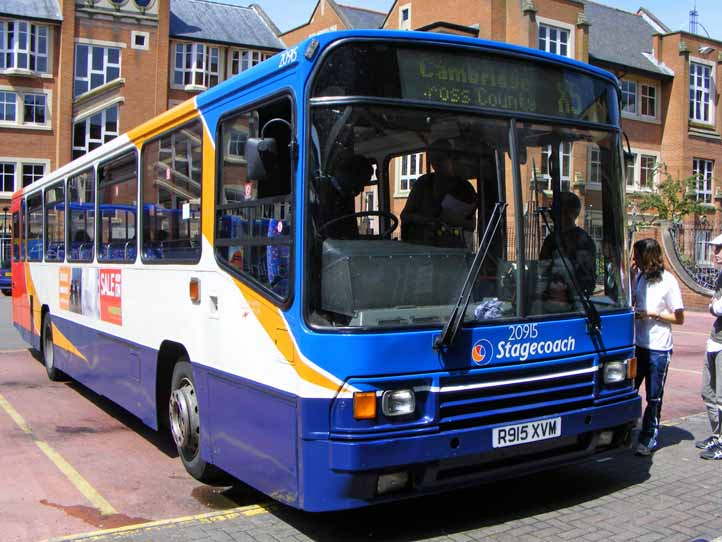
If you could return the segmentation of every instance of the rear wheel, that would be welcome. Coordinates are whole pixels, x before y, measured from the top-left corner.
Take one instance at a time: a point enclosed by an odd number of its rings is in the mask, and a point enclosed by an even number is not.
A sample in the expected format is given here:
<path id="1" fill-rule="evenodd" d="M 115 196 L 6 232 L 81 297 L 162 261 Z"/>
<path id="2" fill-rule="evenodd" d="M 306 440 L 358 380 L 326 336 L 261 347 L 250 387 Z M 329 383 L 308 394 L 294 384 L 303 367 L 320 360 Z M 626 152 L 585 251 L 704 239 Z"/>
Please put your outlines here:
<path id="1" fill-rule="evenodd" d="M 2 289 L 2 294 L 6 296 L 11 296 L 12 294 L 12 293 L 11 289 Z"/>
<path id="2" fill-rule="evenodd" d="M 183 358 L 176 363 L 173 371 L 169 404 L 169 418 L 171 434 L 175 443 L 182 462 L 186 470 L 196 479 L 207 484 L 223 484 L 228 481 L 228 475 L 216 467 L 202 459 L 200 453 L 200 438 L 201 432 L 198 400 L 191 365 L 187 358 Z"/>
<path id="3" fill-rule="evenodd" d="M 52 381 L 57 381 L 63 379 L 64 375 L 62 372 L 55 367 L 54 348 L 51 317 L 49 312 L 43 316 L 41 328 L 41 349 L 42 357 L 48 377 Z"/>

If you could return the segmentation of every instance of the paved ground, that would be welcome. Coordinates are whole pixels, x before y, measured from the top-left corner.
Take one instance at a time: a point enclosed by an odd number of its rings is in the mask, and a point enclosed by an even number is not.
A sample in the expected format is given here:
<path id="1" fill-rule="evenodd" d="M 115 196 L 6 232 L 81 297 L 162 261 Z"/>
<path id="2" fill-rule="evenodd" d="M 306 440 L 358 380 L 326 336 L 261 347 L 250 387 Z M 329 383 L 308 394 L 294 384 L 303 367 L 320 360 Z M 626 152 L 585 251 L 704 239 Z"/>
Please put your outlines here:
<path id="1" fill-rule="evenodd" d="M 157 434 L 111 403 L 75 383 L 48 383 L 42 366 L 9 328 L 9 299 L 0 297 L 0 481 L 0 537 L 1 541 L 88 540 L 123 542 L 202 541 L 282 541 L 431 540 L 460 542 L 465 540 L 534 541 L 583 540 L 632 541 L 722 539 L 722 462 L 701 461 L 692 440 L 706 436 L 707 426 L 699 397 L 700 361 L 710 323 L 709 315 L 689 314 L 686 324 L 675 332 L 675 353 L 666 390 L 661 450 L 650 460 L 628 454 L 479 488 L 358 511 L 327 514 L 306 514 L 275 504 L 249 488 L 216 489 L 198 484 L 184 472 L 166 436 Z"/>

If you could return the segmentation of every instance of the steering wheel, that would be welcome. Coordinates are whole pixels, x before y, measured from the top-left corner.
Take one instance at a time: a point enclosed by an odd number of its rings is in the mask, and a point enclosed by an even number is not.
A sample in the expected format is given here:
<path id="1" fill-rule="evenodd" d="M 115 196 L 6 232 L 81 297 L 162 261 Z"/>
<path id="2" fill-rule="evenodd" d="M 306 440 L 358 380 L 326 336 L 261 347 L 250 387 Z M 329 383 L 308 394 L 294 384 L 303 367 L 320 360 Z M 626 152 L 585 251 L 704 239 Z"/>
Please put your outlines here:
<path id="1" fill-rule="evenodd" d="M 330 220 L 321 225 L 318 230 L 318 234 L 322 234 L 326 229 L 332 225 L 344 220 L 351 218 L 359 218 L 371 216 L 385 217 L 391 220 L 391 225 L 385 230 L 377 235 L 380 238 L 388 238 L 398 226 L 399 220 L 394 214 L 384 211 L 361 211 L 358 212 L 346 214 Z"/>

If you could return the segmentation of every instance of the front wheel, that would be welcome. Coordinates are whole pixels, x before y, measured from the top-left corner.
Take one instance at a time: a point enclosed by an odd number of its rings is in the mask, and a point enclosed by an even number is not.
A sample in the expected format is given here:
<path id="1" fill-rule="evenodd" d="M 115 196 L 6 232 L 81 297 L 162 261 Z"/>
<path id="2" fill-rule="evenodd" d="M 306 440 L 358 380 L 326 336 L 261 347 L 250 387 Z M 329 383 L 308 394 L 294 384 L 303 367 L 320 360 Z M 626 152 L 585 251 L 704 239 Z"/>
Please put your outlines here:
<path id="1" fill-rule="evenodd" d="M 48 377 L 51 381 L 58 381 L 63 379 L 64 375 L 62 372 L 55 367 L 54 348 L 52 329 L 52 323 L 50 314 L 48 311 L 43 317 L 41 328 L 41 350 L 43 362 L 45 366 Z"/>
<path id="2" fill-rule="evenodd" d="M 200 449 L 200 438 L 201 432 L 198 400 L 190 362 L 186 359 L 181 359 L 174 367 L 171 383 L 171 390 L 169 402 L 169 419 L 171 433 L 183 465 L 190 475 L 202 482 L 208 484 L 224 483 L 227 479 L 225 473 L 201 458 Z"/>

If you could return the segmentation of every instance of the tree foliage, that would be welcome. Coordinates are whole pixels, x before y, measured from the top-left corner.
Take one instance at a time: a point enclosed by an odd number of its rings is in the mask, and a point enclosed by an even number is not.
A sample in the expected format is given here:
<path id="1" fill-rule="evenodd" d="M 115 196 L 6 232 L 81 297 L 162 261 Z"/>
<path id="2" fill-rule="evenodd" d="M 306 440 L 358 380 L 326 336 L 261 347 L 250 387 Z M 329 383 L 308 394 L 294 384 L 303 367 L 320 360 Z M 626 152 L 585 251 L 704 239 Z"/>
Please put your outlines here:
<path id="1" fill-rule="evenodd" d="M 662 165 L 659 169 L 663 179 L 651 192 L 640 193 L 636 198 L 639 209 L 653 216 L 651 223 L 654 224 L 662 220 L 666 220 L 678 223 L 688 216 L 700 215 L 710 210 L 709 206 L 697 200 L 696 193 L 698 179 L 696 175 L 682 179 L 676 178 Z"/>

